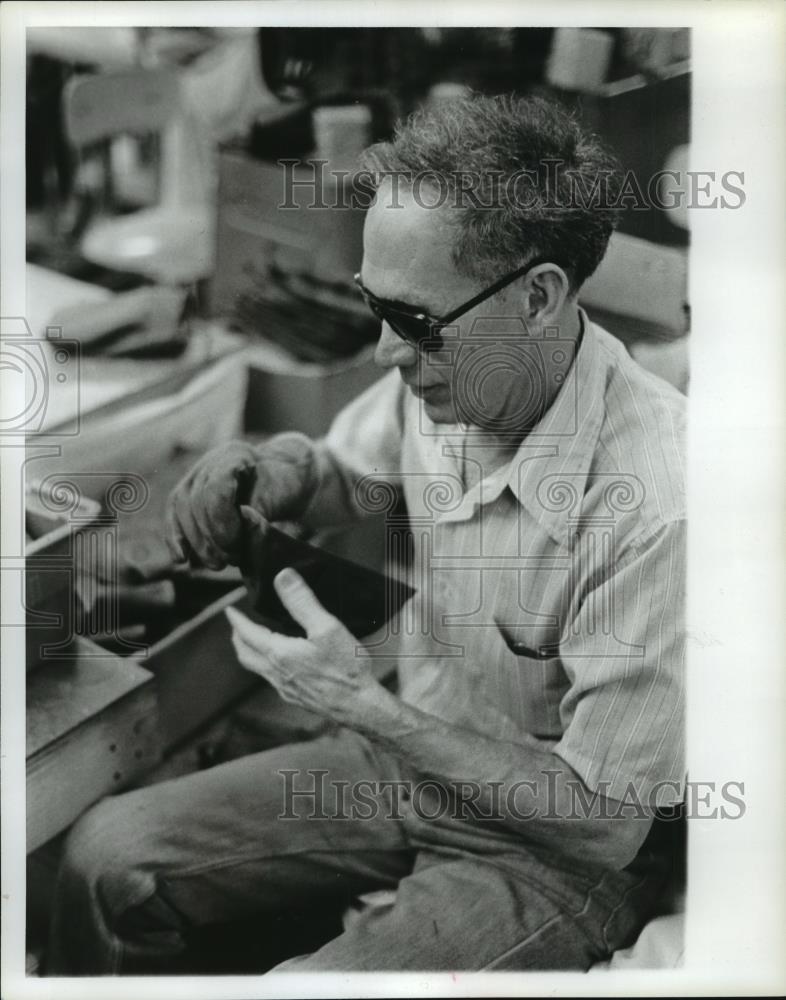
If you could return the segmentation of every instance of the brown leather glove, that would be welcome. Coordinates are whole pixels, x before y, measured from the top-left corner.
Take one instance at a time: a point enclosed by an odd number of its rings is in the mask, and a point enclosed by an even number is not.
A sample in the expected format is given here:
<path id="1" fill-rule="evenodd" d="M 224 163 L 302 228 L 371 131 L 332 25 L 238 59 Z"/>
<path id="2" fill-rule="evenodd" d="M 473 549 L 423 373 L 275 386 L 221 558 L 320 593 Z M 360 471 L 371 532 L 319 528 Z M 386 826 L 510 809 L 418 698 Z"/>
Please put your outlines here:
<path id="1" fill-rule="evenodd" d="M 178 562 L 188 561 L 194 566 L 203 565 L 211 569 L 222 569 L 228 562 L 237 565 L 240 560 L 244 523 L 239 510 L 240 504 L 247 504 L 269 521 L 296 520 L 303 514 L 318 488 L 319 476 L 313 446 L 310 440 L 302 434 L 291 432 L 277 435 L 257 447 L 238 441 L 219 446 L 206 454 L 177 485 L 169 497 L 166 514 L 167 540 L 173 559 Z"/>

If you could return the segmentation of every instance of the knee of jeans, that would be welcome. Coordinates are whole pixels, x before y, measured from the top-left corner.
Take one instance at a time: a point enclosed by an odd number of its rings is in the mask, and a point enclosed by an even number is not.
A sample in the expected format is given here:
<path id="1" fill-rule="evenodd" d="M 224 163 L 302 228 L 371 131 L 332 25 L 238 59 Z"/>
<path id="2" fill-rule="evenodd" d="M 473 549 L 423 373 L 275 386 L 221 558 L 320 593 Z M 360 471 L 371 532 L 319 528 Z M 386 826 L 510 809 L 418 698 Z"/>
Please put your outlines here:
<path id="1" fill-rule="evenodd" d="M 134 810 L 129 807 L 124 795 L 104 799 L 92 807 L 77 820 L 66 838 L 62 862 L 62 872 L 68 881 L 78 883 L 97 896 L 112 910 L 116 912 L 138 904 L 155 890 L 154 875 L 145 869 L 144 827 L 134 822 Z"/>

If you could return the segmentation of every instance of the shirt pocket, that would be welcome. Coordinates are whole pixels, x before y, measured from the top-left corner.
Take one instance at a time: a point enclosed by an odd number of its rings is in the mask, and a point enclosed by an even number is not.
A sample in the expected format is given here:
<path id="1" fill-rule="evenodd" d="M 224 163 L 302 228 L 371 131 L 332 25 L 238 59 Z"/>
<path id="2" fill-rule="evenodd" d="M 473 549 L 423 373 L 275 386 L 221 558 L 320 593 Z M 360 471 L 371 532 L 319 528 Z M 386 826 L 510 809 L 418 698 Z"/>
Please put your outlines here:
<path id="1" fill-rule="evenodd" d="M 497 658 L 493 696 L 499 709 L 513 722 L 517 729 L 542 739 L 559 739 L 564 731 L 560 719 L 560 704 L 571 684 L 559 655 L 546 655 L 520 642 L 512 642 L 501 635 L 500 650 Z"/>

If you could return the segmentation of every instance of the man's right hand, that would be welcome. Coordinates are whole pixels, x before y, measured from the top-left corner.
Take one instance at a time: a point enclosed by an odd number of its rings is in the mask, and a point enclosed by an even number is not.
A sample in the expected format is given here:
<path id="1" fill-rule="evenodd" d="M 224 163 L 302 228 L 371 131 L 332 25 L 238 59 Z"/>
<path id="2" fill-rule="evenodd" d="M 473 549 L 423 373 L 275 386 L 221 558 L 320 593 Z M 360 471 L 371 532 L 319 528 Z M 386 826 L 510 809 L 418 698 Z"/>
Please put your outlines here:
<path id="1" fill-rule="evenodd" d="M 237 564 L 241 557 L 244 521 L 239 510 L 241 504 L 247 504 L 269 521 L 299 519 L 317 491 L 319 480 L 313 446 L 306 436 L 294 432 L 277 435 L 256 448 L 245 442 L 231 442 L 211 450 L 197 463 L 175 488 L 169 498 L 166 515 L 167 540 L 173 560 L 220 570 L 229 563 Z"/>

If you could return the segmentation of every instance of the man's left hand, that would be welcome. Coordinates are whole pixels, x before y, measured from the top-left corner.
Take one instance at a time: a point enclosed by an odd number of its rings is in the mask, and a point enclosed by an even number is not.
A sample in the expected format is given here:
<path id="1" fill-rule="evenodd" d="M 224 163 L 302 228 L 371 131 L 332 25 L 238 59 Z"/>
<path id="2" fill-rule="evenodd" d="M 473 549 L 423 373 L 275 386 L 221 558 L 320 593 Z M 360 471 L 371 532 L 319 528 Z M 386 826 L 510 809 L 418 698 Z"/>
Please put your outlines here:
<path id="1" fill-rule="evenodd" d="M 326 611 L 300 576 L 293 569 L 283 569 L 274 581 L 278 596 L 291 615 L 305 630 L 306 638 L 284 636 L 252 621 L 234 608 L 226 608 L 226 614 L 233 628 L 232 641 L 240 663 L 247 669 L 269 681 L 284 700 L 320 714 L 339 724 L 360 729 L 370 710 L 389 694 L 374 677 L 369 668 L 368 660 L 357 655 L 358 642 L 340 621 Z"/>

